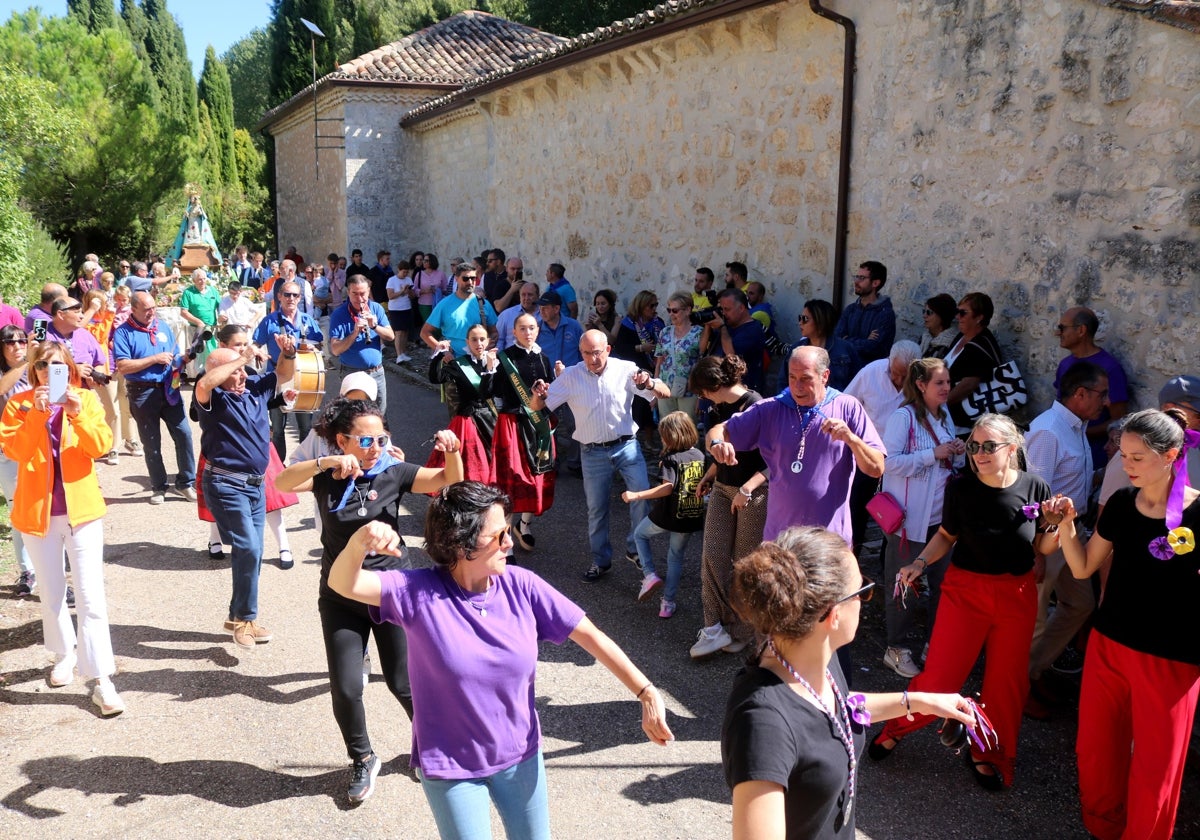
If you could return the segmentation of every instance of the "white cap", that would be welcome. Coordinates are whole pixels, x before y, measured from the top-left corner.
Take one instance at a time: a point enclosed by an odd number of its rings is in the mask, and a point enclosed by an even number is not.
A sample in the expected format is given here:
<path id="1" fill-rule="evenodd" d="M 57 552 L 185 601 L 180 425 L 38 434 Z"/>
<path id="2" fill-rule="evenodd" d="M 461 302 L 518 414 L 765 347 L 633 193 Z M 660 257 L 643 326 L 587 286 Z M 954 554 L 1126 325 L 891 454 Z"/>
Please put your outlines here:
<path id="1" fill-rule="evenodd" d="M 376 401 L 378 392 L 377 384 L 370 374 L 364 371 L 355 371 L 344 377 L 340 385 L 339 394 L 344 397 L 349 391 L 359 390 L 364 392 L 369 400 Z"/>

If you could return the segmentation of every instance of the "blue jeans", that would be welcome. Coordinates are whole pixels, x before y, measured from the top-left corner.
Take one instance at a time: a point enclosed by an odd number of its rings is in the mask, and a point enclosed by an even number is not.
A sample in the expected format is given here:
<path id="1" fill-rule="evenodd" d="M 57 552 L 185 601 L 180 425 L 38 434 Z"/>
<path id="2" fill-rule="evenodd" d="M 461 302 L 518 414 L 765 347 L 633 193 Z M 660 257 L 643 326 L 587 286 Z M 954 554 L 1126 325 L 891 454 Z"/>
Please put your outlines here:
<path id="1" fill-rule="evenodd" d="M 548 801 L 543 757 L 540 752 L 512 767 L 483 778 L 459 780 L 444 780 L 430 779 L 421 774 L 422 787 L 432 811 L 442 840 L 488 840 L 492 837 L 489 799 L 494 803 L 504 825 L 507 840 L 550 840 Z"/>
<path id="2" fill-rule="evenodd" d="M 220 475 L 206 469 L 203 478 L 203 490 L 206 503 L 216 522 L 222 541 L 231 546 L 232 592 L 228 616 L 235 620 L 253 620 L 257 618 L 257 606 L 259 575 L 263 550 L 265 514 L 265 489 L 262 485 L 250 486 L 241 479 L 232 476 Z"/>
<path id="3" fill-rule="evenodd" d="M 152 491 L 163 491 L 169 487 L 161 452 L 162 439 L 160 421 L 166 423 L 168 431 L 175 444 L 176 460 L 179 472 L 176 481 L 176 488 L 193 487 L 196 476 L 191 431 L 183 403 L 172 405 L 167 403 L 162 386 L 142 387 L 134 383 L 127 383 L 130 409 L 138 427 L 150 480 Z"/>
<path id="4" fill-rule="evenodd" d="M 589 542 L 593 560 L 598 567 L 605 568 L 611 566 L 612 550 L 609 540 L 609 522 L 610 500 L 613 473 L 620 472 L 629 491 L 647 490 L 649 486 L 645 463 L 636 437 L 610 447 L 596 447 L 582 446 L 581 458 L 582 476 L 588 511 Z M 649 514 L 649 502 L 638 501 L 630 504 L 631 522 L 639 522 Z M 634 553 L 637 549 L 631 529 L 627 537 L 627 550 Z"/>
<path id="5" fill-rule="evenodd" d="M 305 441 L 312 427 L 314 415 L 308 412 L 285 412 L 279 407 L 269 409 L 269 417 L 271 429 L 271 440 L 281 461 L 286 464 L 286 430 L 289 416 L 294 417 L 299 441 Z"/>
<path id="6" fill-rule="evenodd" d="M 670 534 L 667 558 L 667 571 L 662 597 L 667 601 L 675 603 L 679 584 L 682 574 L 684 556 L 691 536 L 690 532 L 670 532 L 653 523 L 647 515 L 636 527 L 633 533 L 642 570 L 644 576 L 656 574 L 650 541 L 652 537 L 664 534 Z"/>

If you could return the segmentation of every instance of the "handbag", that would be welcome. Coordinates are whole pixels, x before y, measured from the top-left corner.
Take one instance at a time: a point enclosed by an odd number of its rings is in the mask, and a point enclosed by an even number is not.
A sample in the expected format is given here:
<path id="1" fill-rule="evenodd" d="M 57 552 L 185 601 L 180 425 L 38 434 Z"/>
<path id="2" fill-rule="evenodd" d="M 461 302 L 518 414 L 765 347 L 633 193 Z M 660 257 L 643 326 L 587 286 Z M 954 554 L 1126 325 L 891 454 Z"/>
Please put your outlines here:
<path id="1" fill-rule="evenodd" d="M 1015 360 L 1000 363 L 997 359 L 997 365 L 993 370 L 990 380 L 981 382 L 961 403 L 960 407 L 965 416 L 972 422 L 985 413 L 1005 414 L 1025 405 L 1028 400 L 1028 393 L 1026 384 Z"/>
<path id="2" fill-rule="evenodd" d="M 885 534 L 894 534 L 903 529 L 906 517 L 906 513 L 908 482 L 906 478 L 905 485 L 905 502 L 904 506 L 890 493 L 879 489 L 865 506 L 868 513 L 876 522 Z M 916 418 L 914 412 L 909 430 L 908 445 L 908 452 L 915 450 L 915 428 Z M 901 538 L 907 540 L 906 533 Z"/>

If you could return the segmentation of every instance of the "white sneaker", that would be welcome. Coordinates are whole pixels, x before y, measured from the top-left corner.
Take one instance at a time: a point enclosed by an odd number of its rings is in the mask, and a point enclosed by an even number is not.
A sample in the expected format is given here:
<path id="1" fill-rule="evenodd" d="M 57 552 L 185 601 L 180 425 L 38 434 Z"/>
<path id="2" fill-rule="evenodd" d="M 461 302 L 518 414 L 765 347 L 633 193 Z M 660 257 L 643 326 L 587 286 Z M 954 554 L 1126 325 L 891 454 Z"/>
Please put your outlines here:
<path id="1" fill-rule="evenodd" d="M 406 353 L 397 356 L 395 360 L 398 363 L 406 363 L 412 361 L 411 357 Z"/>
<path id="2" fill-rule="evenodd" d="M 97 682 L 92 694 L 92 701 L 100 709 L 102 716 L 112 716 L 122 713 L 125 709 L 123 701 L 110 681 L 105 680 Z"/>
<path id="3" fill-rule="evenodd" d="M 896 673 L 903 677 L 911 679 L 921 673 L 921 669 L 913 660 L 909 649 L 888 646 L 883 657 L 883 662 Z"/>
<path id="4" fill-rule="evenodd" d="M 690 656 L 694 659 L 704 658 L 724 649 L 729 646 L 734 644 L 732 638 L 722 625 L 714 633 L 708 628 L 701 629 L 698 634 L 696 643 L 690 649 Z"/>
<path id="5" fill-rule="evenodd" d="M 74 671 L 77 661 L 76 657 L 73 653 L 66 655 L 57 661 L 51 670 L 48 680 L 49 684 L 53 687 L 62 687 L 70 684 L 74 678 Z"/>
<path id="6" fill-rule="evenodd" d="M 663 585 L 663 580 L 656 574 L 652 573 L 644 577 L 637 599 L 640 602 L 647 600 L 653 592 L 656 589 Z"/>

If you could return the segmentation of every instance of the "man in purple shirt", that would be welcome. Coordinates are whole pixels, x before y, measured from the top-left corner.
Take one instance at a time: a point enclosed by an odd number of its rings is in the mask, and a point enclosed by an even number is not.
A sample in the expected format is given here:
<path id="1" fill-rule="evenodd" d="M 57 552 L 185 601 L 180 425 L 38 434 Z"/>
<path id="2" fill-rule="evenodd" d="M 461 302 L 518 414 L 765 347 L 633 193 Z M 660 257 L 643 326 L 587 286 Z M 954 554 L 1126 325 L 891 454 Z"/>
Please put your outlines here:
<path id="1" fill-rule="evenodd" d="M 80 376 L 85 382 L 92 379 L 95 368 L 103 378 L 107 364 L 106 355 L 93 335 L 82 327 L 84 315 L 81 302 L 69 297 L 61 297 L 51 304 L 51 322 L 47 330 L 47 340 L 68 345 L 71 349 L 73 359 L 79 369 Z"/>
<path id="2" fill-rule="evenodd" d="M 852 542 L 849 502 L 851 484 L 856 468 L 876 479 L 883 474 L 886 449 L 862 405 L 857 400 L 827 386 L 830 359 L 823 348 L 807 346 L 794 349 L 788 361 L 788 389 L 773 399 L 764 399 L 724 423 L 716 425 L 707 436 L 708 450 L 719 463 L 736 464 L 736 451 L 759 450 L 769 469 L 771 486 L 763 540 L 772 540 L 790 526 L 819 525 L 841 535 L 849 547 Z"/>
<path id="3" fill-rule="evenodd" d="M 42 287 L 39 305 L 32 308 L 25 318 L 24 327 L 27 333 L 32 333 L 34 329 L 34 321 L 39 320 L 49 321 L 52 319 L 51 306 L 54 301 L 67 295 L 67 289 L 59 283 L 47 283 Z"/>
<path id="4" fill-rule="evenodd" d="M 1118 360 L 1094 342 L 1099 328 L 1099 320 L 1094 311 L 1086 307 L 1073 307 L 1064 313 L 1055 328 L 1061 346 L 1071 353 L 1061 361 L 1057 369 L 1054 385 L 1057 390 L 1067 370 L 1080 361 L 1091 363 L 1103 369 L 1108 378 L 1109 401 L 1098 417 L 1088 422 L 1087 437 L 1091 448 L 1094 465 L 1106 464 L 1104 450 L 1110 423 L 1127 415 L 1129 394 L 1126 375 Z"/>

